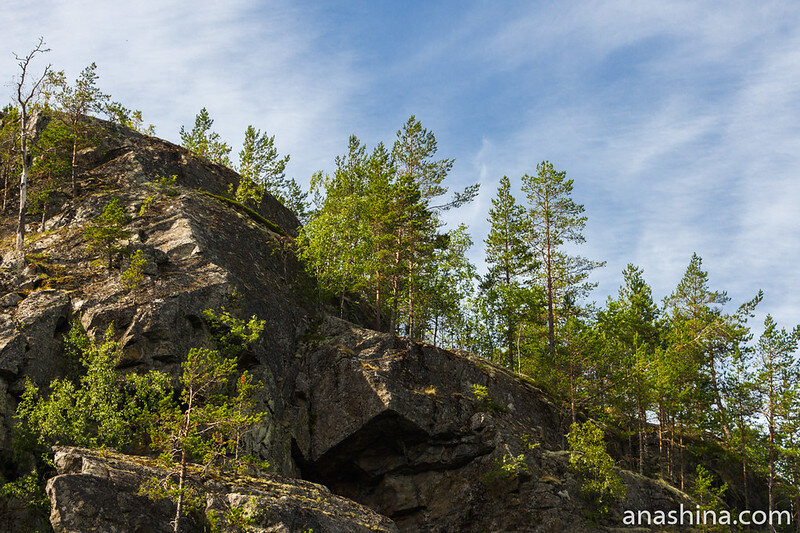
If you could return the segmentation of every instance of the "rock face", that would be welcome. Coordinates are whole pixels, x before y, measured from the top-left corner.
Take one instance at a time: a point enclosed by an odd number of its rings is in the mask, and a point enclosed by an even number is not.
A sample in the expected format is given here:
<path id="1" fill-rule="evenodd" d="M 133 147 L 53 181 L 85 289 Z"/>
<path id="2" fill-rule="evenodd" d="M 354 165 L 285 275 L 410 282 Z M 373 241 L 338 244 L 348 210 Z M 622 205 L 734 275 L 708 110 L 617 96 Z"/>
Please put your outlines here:
<path id="1" fill-rule="evenodd" d="M 568 421 L 541 391 L 506 370 L 468 354 L 459 354 L 368 330 L 329 317 L 318 327 L 318 341 L 305 344 L 303 353 L 308 377 L 308 434 L 297 441 L 294 449 L 305 477 L 328 485 L 333 491 L 364 504 L 393 519 L 403 531 L 597 531 L 585 517 L 578 482 L 567 469 L 568 453 L 563 451 Z M 628 499 L 621 507 L 667 511 L 691 502 L 683 495 L 645 477 L 624 474 L 629 486 Z M 474 392 L 474 385 L 486 386 L 487 396 L 481 400 Z M 298 427 L 295 436 L 303 435 Z"/>
<path id="2" fill-rule="evenodd" d="M 257 397 L 268 416 L 249 436 L 248 449 L 273 465 L 274 476 L 244 482 L 201 480 L 209 489 L 208 508 L 239 507 L 255 517 L 254 531 L 438 531 L 597 531 L 603 529 L 586 519 L 578 482 L 568 470 L 564 436 L 568 428 L 563 411 L 526 380 L 482 359 L 379 333 L 327 316 L 290 246 L 299 226 L 296 217 L 268 194 L 255 213 L 220 198 L 239 178 L 233 171 L 194 157 L 178 146 L 99 121 L 102 144 L 80 153 L 82 195 L 62 201 L 42 231 L 32 219 L 25 258 L 6 247 L 0 267 L 0 440 L 5 461 L 10 457 L 12 417 L 26 378 L 42 386 L 63 374 L 63 336 L 72 320 L 79 320 L 90 335 L 100 338 L 111 325 L 124 350 L 118 366 L 125 371 L 156 370 L 176 375 L 188 349 L 210 343 L 203 311 L 224 308 L 242 319 L 255 315 L 268 324 L 260 339 L 238 362 L 265 385 Z M 55 531 L 168 531 L 174 509 L 168 501 L 152 501 L 136 494 L 142 480 L 159 473 L 146 459 L 63 448 L 56 452 L 57 475 L 46 485 L 52 504 L 51 523 Z M 141 250 L 146 262 L 144 280 L 131 291 L 119 279 L 129 260 L 114 256 L 110 271 L 87 248 L 83 231 L 112 198 L 118 198 L 130 217 L 127 251 Z M 619 523 L 624 508 L 672 509 L 688 501 L 684 495 L 646 478 L 623 472 L 629 495 L 608 524 Z M 0 238 L 9 243 L 15 224 L 10 218 L 0 221 Z M 475 395 L 475 386 L 485 387 L 486 397 Z M 14 528 L 0 517 L 0 530 Z M 188 526 L 199 531 L 203 524 L 196 520 Z"/>
<path id="3" fill-rule="evenodd" d="M 167 500 L 153 500 L 138 494 L 140 485 L 149 479 L 164 477 L 164 473 L 143 460 L 107 452 L 101 453 L 74 448 L 56 448 L 55 461 L 58 474 L 47 482 L 47 492 L 52 504 L 51 523 L 55 533 L 84 533 L 94 531 L 106 533 L 159 532 L 172 533 L 171 521 L 175 513 L 175 506 Z M 367 508 L 332 494 L 324 487 L 300 480 L 273 476 L 229 482 L 222 479 L 205 479 L 195 473 L 192 480 L 206 489 L 206 508 L 223 511 L 228 508 L 241 509 L 250 520 L 249 530 L 291 533 L 305 531 L 354 533 L 369 532 L 396 532 L 397 528 L 391 521 Z M 207 525 L 196 516 L 190 515 L 181 530 L 187 532 L 204 531 Z"/>
<path id="4" fill-rule="evenodd" d="M 203 311 L 226 309 L 241 317 L 257 316 L 267 321 L 265 333 L 243 363 L 266 385 L 260 398 L 270 411 L 270 421 L 257 432 L 249 447 L 283 474 L 296 474 L 285 427 L 293 415 L 285 410 L 299 366 L 295 357 L 297 337 L 302 333 L 315 304 L 302 296 L 304 279 L 296 258 L 285 248 L 284 237 L 295 235 L 299 224 L 293 214 L 268 194 L 258 209 L 259 221 L 209 194 L 224 193 L 238 176 L 228 169 L 194 158 L 177 146 L 103 122 L 102 143 L 79 157 L 85 168 L 81 181 L 82 195 L 63 204 L 46 224 L 47 232 L 37 233 L 33 223 L 24 261 L 12 250 L 5 251 L 0 279 L 0 390 L 7 389 L 5 412 L 12 413 L 27 378 L 42 387 L 63 374 L 61 338 L 71 319 L 80 320 L 88 333 L 98 339 L 112 325 L 125 351 L 119 367 L 133 371 L 154 369 L 175 373 L 189 349 L 209 342 Z M 112 198 L 118 198 L 130 217 L 128 251 L 141 250 L 148 263 L 141 287 L 129 292 L 119 280 L 126 263 L 116 256 L 110 271 L 91 262 L 99 256 L 88 251 L 83 231 Z M 10 449 L 9 430 L 12 423 L 6 415 L 0 425 L 4 448 Z M 4 236 L 13 234 L 14 222 L 7 218 L 0 227 Z M 165 183 L 161 178 L 175 176 L 174 184 Z"/>

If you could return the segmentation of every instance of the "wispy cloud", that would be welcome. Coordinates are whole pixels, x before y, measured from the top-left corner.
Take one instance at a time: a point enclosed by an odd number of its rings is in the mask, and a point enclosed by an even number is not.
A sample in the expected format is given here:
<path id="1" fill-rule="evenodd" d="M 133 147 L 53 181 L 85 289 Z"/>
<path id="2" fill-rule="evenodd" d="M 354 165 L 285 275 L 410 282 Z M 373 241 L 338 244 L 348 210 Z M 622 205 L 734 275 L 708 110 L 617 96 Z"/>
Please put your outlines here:
<path id="1" fill-rule="evenodd" d="M 502 174 L 517 179 L 546 158 L 575 179 L 575 199 L 585 204 L 589 218 L 584 256 L 609 260 L 606 269 L 596 274 L 598 301 L 616 292 L 625 263 L 641 264 L 658 297 L 672 291 L 694 251 L 703 257 L 714 287 L 726 289 L 740 302 L 762 287 L 768 292 L 764 307 L 784 322 L 800 322 L 799 274 L 800 234 L 796 206 L 800 198 L 800 85 L 800 7 L 787 2 L 603 2 L 505 3 L 503 11 L 483 2 L 426 3 L 402 8 L 371 2 L 349 5 L 303 2 L 201 1 L 183 5 L 145 0 L 134 4 L 6 0 L 0 15 L 0 53 L 27 50 L 41 33 L 54 50 L 47 59 L 73 76 L 91 60 L 99 64 L 102 87 L 130 107 L 141 108 L 165 138 L 176 140 L 180 124 L 190 125 L 199 107 L 208 106 L 217 130 L 236 146 L 247 123 L 276 134 L 279 150 L 293 154 L 288 172 L 303 179 L 319 168 L 331 169 L 334 155 L 344 150 L 348 134 L 355 133 L 368 143 L 392 140 L 394 133 L 412 112 L 437 134 L 441 155 L 458 159 L 450 180 L 454 189 L 479 180 L 484 185 L 476 202 L 446 216 L 449 223 L 469 222 L 474 236 L 473 259 L 480 264 L 490 201 Z M 0 63 L 0 80 L 9 79 L 16 67 L 10 57 Z"/>
<path id="2" fill-rule="evenodd" d="M 0 39 L 1 50 L 26 50 L 38 34 L 44 35 L 52 51 L 47 59 L 57 68 L 64 68 L 72 78 L 91 61 L 98 63 L 101 87 L 130 107 L 143 109 L 146 118 L 156 124 L 159 135 L 175 141 L 181 124 L 190 126 L 199 108 L 206 105 L 215 121 L 215 129 L 235 145 L 240 142 L 246 125 L 251 124 L 275 134 L 280 151 L 304 155 L 293 159 L 288 170 L 303 178 L 329 161 L 347 134 L 347 101 L 360 80 L 347 53 L 327 49 L 321 35 L 322 21 L 312 19 L 289 2 L 254 3 L 250 1 L 169 3 L 146 0 L 134 3 L 80 2 L 31 3 L 14 1 L 0 13 L 0 25 L 5 29 Z M 9 79 L 16 64 L 4 61 L 0 65 L 0 77 Z"/>
<path id="3" fill-rule="evenodd" d="M 507 80 L 531 99 L 508 113 L 526 117 L 520 126 L 489 138 L 491 151 L 482 146 L 477 154 L 485 173 L 495 177 L 533 172 L 538 161 L 548 158 L 576 180 L 576 198 L 585 204 L 590 218 L 585 255 L 609 260 L 608 268 L 594 276 L 601 284 L 598 298 L 615 292 L 626 262 L 642 265 L 657 294 L 664 297 L 678 281 L 693 251 L 704 256 L 713 286 L 727 289 L 739 301 L 750 298 L 759 287 L 768 290 L 764 311 L 781 311 L 786 322 L 800 322 L 800 297 L 787 290 L 799 281 L 793 264 L 800 260 L 800 225 L 796 211 L 800 186 L 795 174 L 800 162 L 797 116 L 800 102 L 796 80 L 800 78 L 798 10 L 781 4 L 764 4 L 757 8 L 718 9 L 694 4 L 608 3 L 562 5 L 520 12 L 472 49 L 488 65 L 496 81 Z"/>

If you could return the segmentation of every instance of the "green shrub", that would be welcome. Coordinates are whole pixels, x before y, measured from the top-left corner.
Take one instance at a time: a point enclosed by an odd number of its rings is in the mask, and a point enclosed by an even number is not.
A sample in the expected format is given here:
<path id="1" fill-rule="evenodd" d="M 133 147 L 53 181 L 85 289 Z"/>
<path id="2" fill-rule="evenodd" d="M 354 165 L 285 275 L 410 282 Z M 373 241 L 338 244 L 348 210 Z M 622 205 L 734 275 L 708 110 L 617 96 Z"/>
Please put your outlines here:
<path id="1" fill-rule="evenodd" d="M 694 489 L 692 493 L 699 506 L 702 515 L 704 511 L 708 511 L 719 512 L 723 507 L 723 497 L 728 488 L 727 483 L 723 483 L 719 488 L 713 488 L 714 477 L 711 473 L 701 465 L 697 465 Z M 722 531 L 721 526 L 714 527 L 704 525 L 701 526 L 703 531 Z"/>
<path id="2" fill-rule="evenodd" d="M 139 210 L 139 217 L 143 217 L 146 213 L 150 207 L 154 200 L 154 196 L 148 196 L 143 202 Z"/>
<path id="3" fill-rule="evenodd" d="M 488 397 L 488 391 L 487 387 L 479 384 L 472 384 L 472 392 L 474 399 L 478 402 L 484 402 Z"/>
<path id="4" fill-rule="evenodd" d="M 131 256 L 129 266 L 121 275 L 121 281 L 126 290 L 130 291 L 140 288 L 145 280 L 144 268 L 146 267 L 147 261 L 143 254 L 142 250 L 138 250 Z"/>
<path id="5" fill-rule="evenodd" d="M 198 461 L 205 469 L 216 468 L 239 473 L 251 466 L 253 462 L 243 461 L 242 436 L 265 417 L 267 413 L 257 410 L 254 395 L 263 385 L 255 381 L 247 371 L 236 379 L 236 358 L 212 349 L 196 348 L 190 350 L 182 369 L 180 380 L 182 390 L 180 403 L 162 402 L 150 428 L 152 447 L 160 452 L 159 461 L 168 473 L 163 479 L 149 480 L 140 487 L 140 493 L 156 498 L 168 497 L 176 503 L 175 532 L 180 530 L 179 524 L 186 510 L 198 510 L 203 506 L 205 487 L 193 485 L 186 472 L 190 461 Z M 222 516 L 209 517 L 219 525 L 220 519 L 234 524 L 247 519 L 243 514 L 231 511 Z M 231 318 L 230 327 L 232 331 L 248 331 L 248 324 Z M 261 330 L 249 338 L 255 339 Z M 269 465 L 261 464 L 262 469 Z"/>
<path id="6" fill-rule="evenodd" d="M 521 436 L 521 440 L 522 444 L 530 450 L 534 450 L 538 448 L 541 443 L 534 441 L 532 436 L 526 433 Z"/>
<path id="7" fill-rule="evenodd" d="M 247 347 L 258 339 L 266 324 L 265 320 L 260 320 L 254 315 L 247 322 L 234 317 L 224 308 L 218 314 L 210 309 L 205 310 L 203 314 L 210 331 L 212 339 L 224 357 L 238 357 L 246 351 Z"/>
<path id="8" fill-rule="evenodd" d="M 499 479 L 511 479 L 521 474 L 530 472 L 525 462 L 526 458 L 525 454 L 520 454 L 516 456 L 512 454 L 504 454 L 502 458 L 495 458 L 495 468 L 484 476 L 484 480 L 488 483 L 492 483 Z"/>
<path id="9" fill-rule="evenodd" d="M 170 177 L 162 176 L 158 176 L 157 185 L 162 194 L 173 197 L 178 195 L 178 191 L 175 186 L 177 179 L 177 175 L 171 175 Z"/>
<path id="10" fill-rule="evenodd" d="M 30 381 L 27 381 L 17 412 L 17 431 L 28 439 L 45 446 L 56 444 L 95 447 L 106 446 L 121 448 L 137 440 L 145 440 L 146 420 L 155 407 L 168 393 L 169 385 L 166 376 L 154 371 L 141 376 L 132 374 L 124 378 L 115 368 L 121 353 L 121 346 L 115 340 L 113 326 L 107 330 L 104 342 L 98 345 L 74 325 L 66 340 L 68 357 L 79 356 L 82 374 L 74 378 L 54 379 L 49 386 L 49 392 L 42 391 Z"/>
<path id="11" fill-rule="evenodd" d="M 501 404 L 495 402 L 489 395 L 487 387 L 479 384 L 472 384 L 472 392 L 475 403 L 475 411 L 496 412 L 508 412 L 508 408 Z"/>
<path id="12" fill-rule="evenodd" d="M 85 238 L 88 243 L 87 247 L 90 252 L 101 251 L 107 258 L 107 268 L 111 271 L 113 255 L 121 251 L 118 242 L 129 237 L 129 232 L 123 228 L 130 221 L 118 198 L 112 198 L 102 211 L 101 215 L 91 222 L 85 231 Z"/>
<path id="13" fill-rule="evenodd" d="M 569 464 L 581 480 L 581 491 L 586 500 L 592 504 L 595 510 L 602 516 L 609 515 L 612 505 L 622 500 L 626 493 L 626 488 L 621 478 L 614 470 L 614 461 L 606 451 L 603 430 L 590 420 L 583 424 L 573 423 L 567 437 L 569 448 L 571 452 Z"/>

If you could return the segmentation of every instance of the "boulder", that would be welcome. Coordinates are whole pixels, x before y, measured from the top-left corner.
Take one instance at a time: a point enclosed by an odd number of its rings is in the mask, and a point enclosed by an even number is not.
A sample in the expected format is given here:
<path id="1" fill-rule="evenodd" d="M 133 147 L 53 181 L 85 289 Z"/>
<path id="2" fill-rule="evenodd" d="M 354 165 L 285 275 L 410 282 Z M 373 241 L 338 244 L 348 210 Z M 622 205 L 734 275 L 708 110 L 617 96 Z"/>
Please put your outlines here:
<path id="1" fill-rule="evenodd" d="M 51 503 L 51 524 L 56 533 L 83 533 L 93 531 L 108 533 L 151 532 L 171 532 L 175 509 L 174 503 L 165 499 L 154 500 L 139 494 L 139 487 L 149 479 L 165 477 L 165 473 L 146 458 L 127 456 L 108 451 L 100 452 L 76 448 L 55 448 L 55 463 L 58 474 L 47 482 L 47 493 Z M 311 530 L 321 533 L 397 532 L 397 528 L 390 520 L 365 507 L 332 494 L 324 487 L 305 481 L 270 475 L 258 478 L 238 478 L 229 480 L 222 476 L 202 476 L 199 468 L 193 468 L 189 482 L 206 494 L 206 510 L 241 509 L 250 522 L 249 530 L 291 533 Z M 206 531 L 205 512 L 187 517 L 181 530 L 187 533 Z"/>
<path id="2" fill-rule="evenodd" d="M 61 347 L 61 335 L 68 330 L 71 308 L 69 300 L 64 292 L 56 290 L 44 290 L 33 293 L 18 304 L 14 315 L 0 314 L 0 373 L 10 384 L 9 390 L 18 392 L 22 390 L 26 378 L 40 385 L 49 383 L 52 379 L 61 375 L 63 365 L 60 357 Z"/>

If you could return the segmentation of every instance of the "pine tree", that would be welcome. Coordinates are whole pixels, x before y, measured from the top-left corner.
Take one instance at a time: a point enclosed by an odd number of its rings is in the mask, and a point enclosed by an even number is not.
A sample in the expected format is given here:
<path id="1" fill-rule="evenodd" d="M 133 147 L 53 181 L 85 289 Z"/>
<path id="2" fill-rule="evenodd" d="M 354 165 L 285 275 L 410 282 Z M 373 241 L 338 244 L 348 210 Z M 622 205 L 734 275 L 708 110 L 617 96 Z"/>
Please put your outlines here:
<path id="1" fill-rule="evenodd" d="M 498 303 L 497 313 L 504 329 L 504 342 L 509 366 L 513 367 L 513 351 L 523 307 L 520 303 L 520 294 L 534 268 L 533 254 L 525 242 L 525 225 L 527 220 L 524 208 L 518 204 L 512 194 L 510 181 L 507 176 L 503 176 L 489 212 L 490 231 L 486 239 L 485 255 L 489 270 L 485 285 L 492 293 L 489 298 Z"/>
<path id="2" fill-rule="evenodd" d="M 436 138 L 413 118 L 401 129 L 391 152 L 380 142 L 370 154 L 355 136 L 350 137 L 347 154 L 336 159 L 336 169 L 332 176 L 318 173 L 311 180 L 316 210 L 300 234 L 301 255 L 325 292 L 340 296 L 340 312 L 343 312 L 345 293 L 362 293 L 375 303 L 377 328 L 388 322 L 388 331 L 396 333 L 398 324 L 404 322 L 407 335 L 421 338 L 437 315 L 436 305 L 441 303 L 431 291 L 440 277 L 434 264 L 447 254 L 448 237 L 437 230 L 442 226 L 438 214 L 443 210 L 458 206 L 472 198 L 477 189 L 473 187 L 455 195 L 448 203 L 431 207 L 430 200 L 447 193 L 442 183 L 452 164 L 451 160 L 435 160 Z"/>
<path id="3" fill-rule="evenodd" d="M 398 174 L 417 186 L 422 201 L 426 203 L 426 208 L 431 200 L 445 194 L 448 190 L 442 184 L 455 163 L 453 159 L 434 160 L 435 155 L 438 150 L 435 135 L 423 127 L 413 114 L 397 133 L 397 138 L 393 146 L 392 152 Z"/>
<path id="4" fill-rule="evenodd" d="M 187 484 L 187 474 L 190 461 L 194 459 L 206 466 L 222 465 L 238 469 L 240 461 L 244 459 L 241 452 L 241 440 L 244 432 L 262 419 L 266 414 L 256 412 L 253 394 L 261 385 L 255 385 L 249 373 L 245 372 L 236 380 L 236 358 L 222 356 L 218 351 L 204 348 L 192 348 L 181 368 L 181 407 L 165 402 L 153 423 L 151 431 L 153 446 L 162 451 L 160 461 L 177 474 L 177 484 L 169 476 L 162 482 L 152 480 L 144 486 L 144 491 L 152 495 L 171 496 L 175 499 L 175 517 L 172 530 L 179 532 L 187 500 L 191 504 L 200 497 L 196 490 Z M 235 393 L 231 396 L 224 390 L 234 381 Z"/>
<path id="5" fill-rule="evenodd" d="M 355 136 L 350 136 L 347 155 L 336 157 L 337 169 L 331 177 L 318 172 L 312 180 L 312 192 L 317 193 L 319 205 L 315 216 L 302 228 L 298 239 L 301 257 L 320 285 L 320 290 L 327 294 L 340 296 L 340 313 L 343 313 L 345 293 L 362 290 L 368 282 L 368 274 L 373 268 L 370 258 L 373 246 L 370 240 L 369 211 L 367 193 L 368 185 L 365 170 L 367 160 L 366 149 Z"/>
<path id="6" fill-rule="evenodd" d="M 431 205 L 434 200 L 446 194 L 449 189 L 442 184 L 453 167 L 454 159 L 435 159 L 438 148 L 434 133 L 428 130 L 412 115 L 398 132 L 392 149 L 393 163 L 396 173 L 394 192 L 397 203 L 393 208 L 404 215 L 398 222 L 395 233 L 396 241 L 395 270 L 404 269 L 405 293 L 402 297 L 406 322 L 406 334 L 419 339 L 425 327 L 424 318 L 426 311 L 418 300 L 426 282 L 422 273 L 424 265 L 432 260 L 436 244 L 437 232 L 441 224 L 438 214 L 442 211 L 458 207 L 472 200 L 478 192 L 478 184 L 469 186 L 462 192 L 457 192 L 452 199 L 437 205 Z M 394 331 L 401 297 L 399 283 L 393 287 L 393 299 L 390 330 Z"/>
<path id="7" fill-rule="evenodd" d="M 700 512 L 711 511 L 717 512 L 723 508 L 723 497 L 728 488 L 727 483 L 723 483 L 719 488 L 713 488 L 714 476 L 705 468 L 698 463 L 696 470 L 696 476 L 693 491 L 693 495 L 698 503 Z M 711 526 L 711 530 L 717 530 L 722 531 L 721 526 Z M 710 531 L 705 522 L 702 526 L 702 531 Z"/>
<path id="8" fill-rule="evenodd" d="M 695 413 L 704 415 L 697 423 L 711 431 L 721 431 L 728 441 L 731 437 L 729 418 L 723 400 L 726 374 L 732 357 L 749 338 L 750 334 L 746 322 L 764 295 L 760 292 L 751 300 L 745 303 L 733 314 L 723 313 L 723 307 L 730 299 L 724 291 L 714 291 L 709 288 L 708 275 L 702 268 L 702 259 L 694 253 L 685 273 L 674 292 L 664 300 L 670 328 L 670 349 L 676 352 L 674 356 L 685 359 L 693 368 L 694 375 L 685 376 L 688 384 L 693 390 L 693 402 L 696 406 Z"/>
<path id="9" fill-rule="evenodd" d="M 796 374 L 790 378 L 795 382 L 786 384 L 788 389 L 785 395 L 785 400 L 782 404 L 780 413 L 782 420 L 782 429 L 783 437 L 780 451 L 783 457 L 783 475 L 791 484 L 787 491 L 788 495 L 793 501 L 795 523 L 800 529 L 800 382 Z M 800 360 L 795 364 L 800 365 Z"/>
<path id="10" fill-rule="evenodd" d="M 231 147 L 222 141 L 218 133 L 210 131 L 214 121 L 210 117 L 208 112 L 204 106 L 195 118 L 195 124 L 191 131 L 187 132 L 182 125 L 180 131 L 181 145 L 195 155 L 200 157 L 204 157 L 214 163 L 230 167 L 231 163 L 229 157 L 231 151 Z"/>
<path id="11" fill-rule="evenodd" d="M 458 327 L 463 318 L 462 307 L 471 292 L 476 275 L 474 266 L 469 261 L 466 255 L 472 244 L 466 225 L 462 224 L 457 228 L 447 233 L 446 238 L 447 244 L 439 248 L 435 251 L 433 260 L 425 267 L 431 271 L 425 275 L 430 284 L 424 288 L 425 299 L 424 306 L 431 315 L 432 329 L 431 344 L 437 346 L 437 340 L 448 331 Z"/>
<path id="12" fill-rule="evenodd" d="M 176 465 L 178 472 L 177 486 L 173 489 L 176 496 L 176 511 L 173 526 L 175 532 L 180 531 L 180 522 L 184 511 L 183 506 L 187 495 L 186 482 L 187 466 L 192 456 L 205 458 L 215 453 L 209 437 L 219 423 L 216 418 L 214 398 L 220 396 L 220 390 L 233 376 L 236 366 L 235 360 L 222 358 L 217 351 L 202 349 L 191 349 L 182 367 L 181 382 L 183 409 L 173 406 L 162 410 L 152 431 L 153 445 L 157 448 L 164 450 L 162 461 L 169 465 Z"/>
<path id="13" fill-rule="evenodd" d="M 271 137 L 250 125 L 246 130 L 242 149 L 239 153 L 239 168 L 240 180 L 235 192 L 235 198 L 242 203 L 260 204 L 262 198 L 265 192 L 269 193 L 285 204 L 289 193 L 290 181 L 285 178 L 285 168 L 290 156 L 279 157 L 277 149 L 274 144 L 274 136 Z"/>
<path id="14" fill-rule="evenodd" d="M 605 264 L 565 253 L 563 245 L 569 243 L 583 243 L 585 239 L 581 232 L 586 225 L 587 217 L 583 215 L 584 207 L 572 201 L 573 180 L 566 178 L 566 172 L 556 171 L 550 162 L 544 161 L 537 165 L 537 175 L 531 176 L 526 174 L 522 178 L 522 189 L 526 193 L 530 207 L 529 214 L 528 240 L 542 269 L 541 274 L 547 309 L 547 328 L 548 350 L 551 358 L 555 357 L 557 342 L 557 323 L 559 319 L 559 311 L 565 307 L 565 303 L 575 302 L 595 286 L 585 281 L 591 270 Z"/>
<path id="15" fill-rule="evenodd" d="M 637 420 L 638 445 L 639 451 L 638 464 L 639 474 L 644 473 L 647 443 L 646 433 L 647 423 L 647 412 L 652 407 L 656 360 L 656 351 L 662 341 L 658 325 L 658 309 L 652 298 L 652 291 L 645 281 L 641 269 L 629 264 L 623 272 L 624 285 L 620 289 L 616 300 L 609 298 L 606 309 L 598 314 L 598 325 L 605 342 L 605 351 L 613 369 L 615 389 L 623 404 L 628 404 L 633 412 L 632 418 Z"/>
<path id="16" fill-rule="evenodd" d="M 248 371 L 236 377 L 237 356 L 259 337 L 266 322 L 253 317 L 247 322 L 235 318 L 224 311 L 218 315 L 208 309 L 204 314 L 208 321 L 219 350 L 197 348 L 190 350 L 185 361 L 181 366 L 181 400 L 179 405 L 164 401 L 151 421 L 152 447 L 161 451 L 160 460 L 170 472 L 164 480 L 152 479 L 142 487 L 142 491 L 153 496 L 165 496 L 173 498 L 177 506 L 172 530 L 178 533 L 187 502 L 189 507 L 199 506 L 201 495 L 195 488 L 187 484 L 187 474 L 190 461 L 195 460 L 208 467 L 238 470 L 244 459 L 241 448 L 242 437 L 247 430 L 262 420 L 266 413 L 257 411 L 254 396 L 255 391 L 264 385 L 254 382 Z"/>
<path id="17" fill-rule="evenodd" d="M 753 364 L 751 350 L 747 349 L 737 350 L 732 359 L 728 383 L 726 389 L 726 403 L 731 420 L 735 426 L 734 439 L 739 442 L 734 443 L 738 449 L 742 466 L 742 480 L 745 508 L 749 508 L 748 459 L 750 455 L 751 426 L 754 418 L 759 409 L 757 393 L 752 368 Z"/>
<path id="18" fill-rule="evenodd" d="M 48 208 L 53 196 L 61 187 L 64 181 L 70 177 L 72 169 L 72 150 L 73 142 L 71 129 L 61 121 L 51 120 L 39 135 L 36 145 L 32 148 L 33 162 L 30 172 L 37 177 L 30 189 L 30 214 L 41 213 L 40 231 L 44 231 L 48 213 Z"/>
<path id="19" fill-rule="evenodd" d="M 694 253 L 685 272 L 673 293 L 664 299 L 664 312 L 668 326 L 667 337 L 667 348 L 661 360 L 660 371 L 661 397 L 669 416 L 673 445 L 676 432 L 678 436 L 678 459 L 681 489 L 685 486 L 686 477 L 683 440 L 684 434 L 691 426 L 711 432 L 720 427 L 726 428 L 718 369 L 717 351 L 712 349 L 717 339 L 716 335 L 722 315 L 722 307 L 729 299 L 724 291 L 713 291 L 709 288 L 708 275 L 702 268 L 702 259 Z"/>
<path id="20" fill-rule="evenodd" d="M 111 121 L 115 123 L 129 128 L 144 135 L 155 136 L 155 126 L 151 124 L 145 127 L 141 110 L 132 110 L 127 108 L 118 102 L 108 102 L 105 107 L 105 111 Z"/>
<path id="21" fill-rule="evenodd" d="M 68 85 L 64 71 L 50 73 L 47 80 L 47 86 L 48 96 L 53 98 L 61 114 L 56 116 L 70 129 L 72 140 L 71 171 L 72 192 L 75 197 L 78 192 L 76 176 L 78 148 L 84 141 L 90 129 L 85 120 L 86 115 L 103 111 L 110 97 L 99 90 L 96 85 L 98 77 L 96 71 L 97 67 L 95 63 L 91 64 L 83 69 L 73 85 Z"/>
<path id="22" fill-rule="evenodd" d="M 601 351 L 597 346 L 597 335 L 590 320 L 573 315 L 568 317 L 563 324 L 561 332 L 562 344 L 561 348 L 557 353 L 557 367 L 561 374 L 559 382 L 550 377 L 550 383 L 555 384 L 559 391 L 567 398 L 570 405 L 571 420 L 574 425 L 577 421 L 578 409 L 586 407 L 593 408 L 599 403 L 605 405 L 599 398 L 605 397 L 606 391 L 609 387 L 601 368 L 597 356 Z"/>
<path id="23" fill-rule="evenodd" d="M 581 480 L 581 492 L 602 516 L 610 513 L 612 504 L 623 499 L 627 490 L 622 480 L 614 470 L 614 462 L 606 450 L 603 431 L 594 421 L 590 420 L 583 424 L 573 424 L 567 437 L 570 453 L 569 465 L 576 472 Z"/>
<path id="24" fill-rule="evenodd" d="M 120 203 L 118 198 L 112 198 L 104 208 L 100 216 L 91 222 L 85 231 L 85 237 L 87 241 L 87 250 L 92 251 L 101 251 L 107 257 L 107 267 L 110 272 L 114 254 L 122 250 L 118 246 L 119 241 L 128 237 L 129 233 L 124 227 L 130 219 L 125 213 L 124 207 Z"/>
<path id="25" fill-rule="evenodd" d="M 800 325 L 788 332 L 784 329 L 779 329 L 773 318 L 768 314 L 764 323 L 764 330 L 759 339 L 756 347 L 759 365 L 755 379 L 755 385 L 761 401 L 761 413 L 764 417 L 768 433 L 769 475 L 768 479 L 769 501 L 769 513 L 775 508 L 775 487 L 778 476 L 777 465 L 779 458 L 779 445 L 784 436 L 785 422 L 784 414 L 791 412 L 790 406 L 798 392 L 800 377 L 796 353 L 800 339 Z"/>

